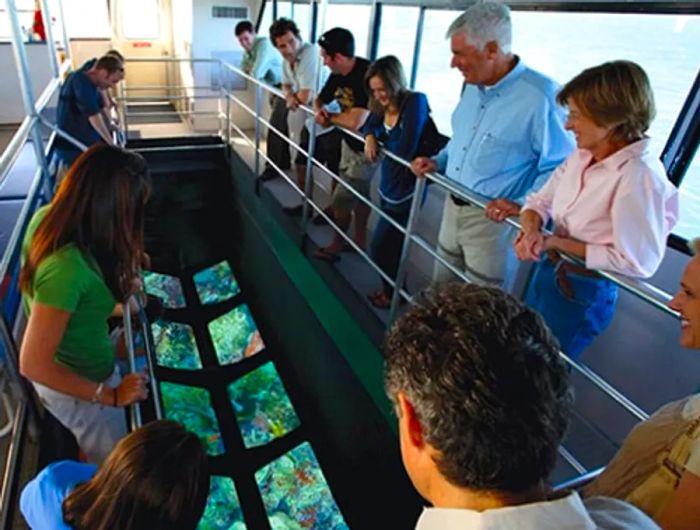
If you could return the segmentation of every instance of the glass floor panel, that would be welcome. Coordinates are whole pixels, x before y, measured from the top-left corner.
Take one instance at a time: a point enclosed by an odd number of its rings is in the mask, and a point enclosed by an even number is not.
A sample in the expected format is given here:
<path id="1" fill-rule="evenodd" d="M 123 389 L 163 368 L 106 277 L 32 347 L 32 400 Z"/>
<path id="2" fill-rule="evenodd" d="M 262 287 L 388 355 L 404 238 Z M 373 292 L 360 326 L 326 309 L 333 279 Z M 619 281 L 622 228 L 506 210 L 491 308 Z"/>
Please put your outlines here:
<path id="1" fill-rule="evenodd" d="M 210 482 L 210 490 L 205 511 L 196 530 L 246 530 L 246 526 L 233 480 L 231 478 L 218 476 L 212 476 Z"/>
<path id="2" fill-rule="evenodd" d="M 146 293 L 154 295 L 160 298 L 163 303 L 164 307 L 174 309 L 183 308 L 186 304 L 182 286 L 180 280 L 174 276 L 148 271 L 143 272 L 144 286 Z"/>
<path id="3" fill-rule="evenodd" d="M 222 302 L 231 299 L 241 291 L 229 265 L 225 260 L 218 264 L 195 274 L 193 278 L 200 302 L 204 305 Z"/>
<path id="4" fill-rule="evenodd" d="M 301 425 L 277 371 L 271 361 L 247 374 L 228 386 L 228 394 L 235 412 L 246 449 L 263 445 L 286 434 Z"/>
<path id="5" fill-rule="evenodd" d="M 199 437 L 208 454 L 212 456 L 217 456 L 224 453 L 224 448 L 218 421 L 214 412 L 209 392 L 205 389 L 168 382 L 160 382 L 160 388 L 166 418 L 180 423 L 187 429 Z"/>
<path id="6" fill-rule="evenodd" d="M 264 349 L 264 343 L 247 305 L 242 305 L 209 322 L 208 327 L 212 339 L 219 364 L 224 365 L 232 364 L 252 356 Z"/>
<path id="7" fill-rule="evenodd" d="M 153 337 L 157 364 L 164 367 L 179 369 L 187 369 L 192 370 L 202 368 L 202 364 L 198 351 L 192 327 L 188 325 L 169 321 L 159 320 L 150 325 Z"/>
<path id="8" fill-rule="evenodd" d="M 261 493 L 272 530 L 293 529 L 326 530 L 343 530 L 348 528 L 335 502 L 312 448 L 309 443 L 304 443 L 256 472 L 255 478 Z"/>

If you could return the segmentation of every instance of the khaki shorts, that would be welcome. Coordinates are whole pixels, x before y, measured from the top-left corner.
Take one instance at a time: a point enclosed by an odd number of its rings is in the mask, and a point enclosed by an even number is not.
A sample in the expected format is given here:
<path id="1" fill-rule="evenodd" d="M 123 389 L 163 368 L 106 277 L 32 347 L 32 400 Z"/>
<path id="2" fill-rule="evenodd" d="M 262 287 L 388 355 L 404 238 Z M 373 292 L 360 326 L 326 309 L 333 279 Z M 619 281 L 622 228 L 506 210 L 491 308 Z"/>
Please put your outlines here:
<path id="1" fill-rule="evenodd" d="M 356 152 L 350 148 L 345 140 L 342 140 L 341 155 L 339 170 L 339 175 L 342 181 L 346 183 L 350 186 L 362 196 L 368 199 L 370 198 L 371 179 L 379 163 L 373 163 L 369 162 L 362 151 Z M 332 196 L 331 201 L 333 208 L 348 211 L 353 209 L 359 200 L 356 195 L 340 183 L 338 183 Z"/>
<path id="2" fill-rule="evenodd" d="M 79 446 L 87 456 L 88 462 L 95 464 L 100 464 L 105 460 L 117 442 L 127 434 L 127 427 L 124 407 L 112 407 L 81 400 L 54 390 L 38 383 L 32 383 L 42 403 L 56 418 L 63 425 L 75 436 Z M 104 381 L 107 388 L 117 387 L 122 379 L 116 367 L 111 376 Z"/>

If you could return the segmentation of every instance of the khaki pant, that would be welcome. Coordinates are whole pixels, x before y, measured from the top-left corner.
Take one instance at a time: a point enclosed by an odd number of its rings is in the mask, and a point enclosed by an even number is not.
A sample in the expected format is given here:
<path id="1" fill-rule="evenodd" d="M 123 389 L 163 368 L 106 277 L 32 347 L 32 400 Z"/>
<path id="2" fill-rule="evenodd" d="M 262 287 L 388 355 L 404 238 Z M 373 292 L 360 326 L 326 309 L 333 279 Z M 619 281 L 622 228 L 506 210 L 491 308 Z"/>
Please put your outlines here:
<path id="1" fill-rule="evenodd" d="M 362 196 L 368 199 L 370 198 L 371 179 L 378 166 L 378 162 L 373 163 L 368 161 L 363 151 L 357 152 L 350 148 L 345 140 L 342 140 L 341 155 L 339 167 L 339 175 L 341 179 L 352 187 Z M 334 208 L 349 211 L 353 209 L 355 205 L 360 199 L 342 184 L 338 184 L 335 189 L 332 198 L 332 204 Z"/>
<path id="2" fill-rule="evenodd" d="M 458 207 L 448 193 L 445 202 L 442 221 L 438 238 L 438 254 L 458 270 L 463 271 L 470 281 L 481 285 L 502 287 L 508 291 L 514 278 L 517 265 L 512 247 L 512 242 L 516 234 L 511 225 L 495 223 L 486 218 L 482 209 L 468 205 Z M 458 279 L 447 267 L 436 261 L 433 276 L 435 283 Z"/>
<path id="3" fill-rule="evenodd" d="M 117 442 L 127 434 L 127 428 L 124 408 L 101 405 L 79 399 L 62 393 L 37 383 L 33 383 L 40 400 L 49 412 L 76 437 L 79 446 L 86 455 L 89 462 L 95 464 L 100 464 L 105 460 Z M 119 385 L 121 377 L 116 367 L 114 372 L 105 382 L 105 391 L 110 393 L 110 389 Z"/>

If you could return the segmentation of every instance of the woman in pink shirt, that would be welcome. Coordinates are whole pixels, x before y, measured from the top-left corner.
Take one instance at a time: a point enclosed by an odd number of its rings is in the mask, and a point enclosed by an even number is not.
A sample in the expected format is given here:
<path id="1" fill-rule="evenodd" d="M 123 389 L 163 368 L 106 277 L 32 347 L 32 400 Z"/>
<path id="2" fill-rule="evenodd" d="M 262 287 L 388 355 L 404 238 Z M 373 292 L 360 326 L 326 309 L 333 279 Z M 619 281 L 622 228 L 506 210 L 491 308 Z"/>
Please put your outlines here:
<path id="1" fill-rule="evenodd" d="M 650 140 L 645 134 L 655 114 L 653 95 L 647 75 L 637 64 L 627 61 L 613 61 L 584 71 L 565 85 L 556 98 L 570 109 L 566 128 L 575 134 L 578 147 L 556 171 L 542 189 L 528 196 L 520 215 L 523 229 L 514 242 L 518 259 L 539 261 L 542 253 L 547 253 L 536 270 L 527 297 L 528 304 L 541 313 L 569 356 L 575 359 L 608 326 L 613 316 L 617 293 L 615 285 L 596 274 L 596 269 L 642 278 L 650 277 L 659 266 L 665 251 L 666 239 L 678 216 L 678 192 L 667 179 L 664 168 L 657 156 L 650 152 Z M 560 253 L 576 256 L 585 262 L 585 267 L 562 261 Z M 541 230 L 551 219 L 554 224 L 554 236 L 545 236 Z"/>

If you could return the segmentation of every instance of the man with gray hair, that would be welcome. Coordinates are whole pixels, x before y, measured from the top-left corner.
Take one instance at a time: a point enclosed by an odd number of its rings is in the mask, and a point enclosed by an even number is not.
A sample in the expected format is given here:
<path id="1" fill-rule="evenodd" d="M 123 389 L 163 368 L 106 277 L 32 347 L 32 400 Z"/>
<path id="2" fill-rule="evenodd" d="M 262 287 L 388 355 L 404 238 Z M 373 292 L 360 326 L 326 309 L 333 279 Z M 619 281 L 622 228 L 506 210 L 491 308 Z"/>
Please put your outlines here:
<path id="1" fill-rule="evenodd" d="M 419 298 L 393 326 L 385 341 L 385 388 L 397 411 L 400 448 L 404 466 L 416 490 L 433 505 L 422 512 L 416 530 L 659 530 L 657 525 L 638 509 L 622 501 L 601 496 L 582 500 L 575 491 L 552 492 L 546 483 L 557 459 L 557 449 L 568 427 L 573 399 L 566 364 L 560 357 L 556 341 L 539 315 L 499 289 L 468 284 L 445 284 Z"/>
<path id="2" fill-rule="evenodd" d="M 527 67 L 519 57 L 511 52 L 512 31 L 509 7 L 499 2 L 480 2 L 471 6 L 453 22 L 446 34 L 451 43 L 452 57 L 451 66 L 460 70 L 464 78 L 465 86 L 461 99 L 452 116 L 452 138 L 444 149 L 433 158 L 419 157 L 412 162 L 412 169 L 417 176 L 437 171 L 489 201 L 485 215 L 469 202 L 453 195 L 447 195 L 438 241 L 438 253 L 450 264 L 463 272 L 472 281 L 482 284 L 508 287 L 514 278 L 515 262 L 510 244 L 515 231 L 507 225 L 497 224 L 509 216 L 518 214 L 523 199 L 531 191 L 540 187 L 573 149 L 573 140 L 564 130 L 565 112 L 554 100 L 558 87 L 553 80 Z M 437 262 L 434 276 L 436 281 L 446 280 L 452 275 L 447 268 Z"/>

